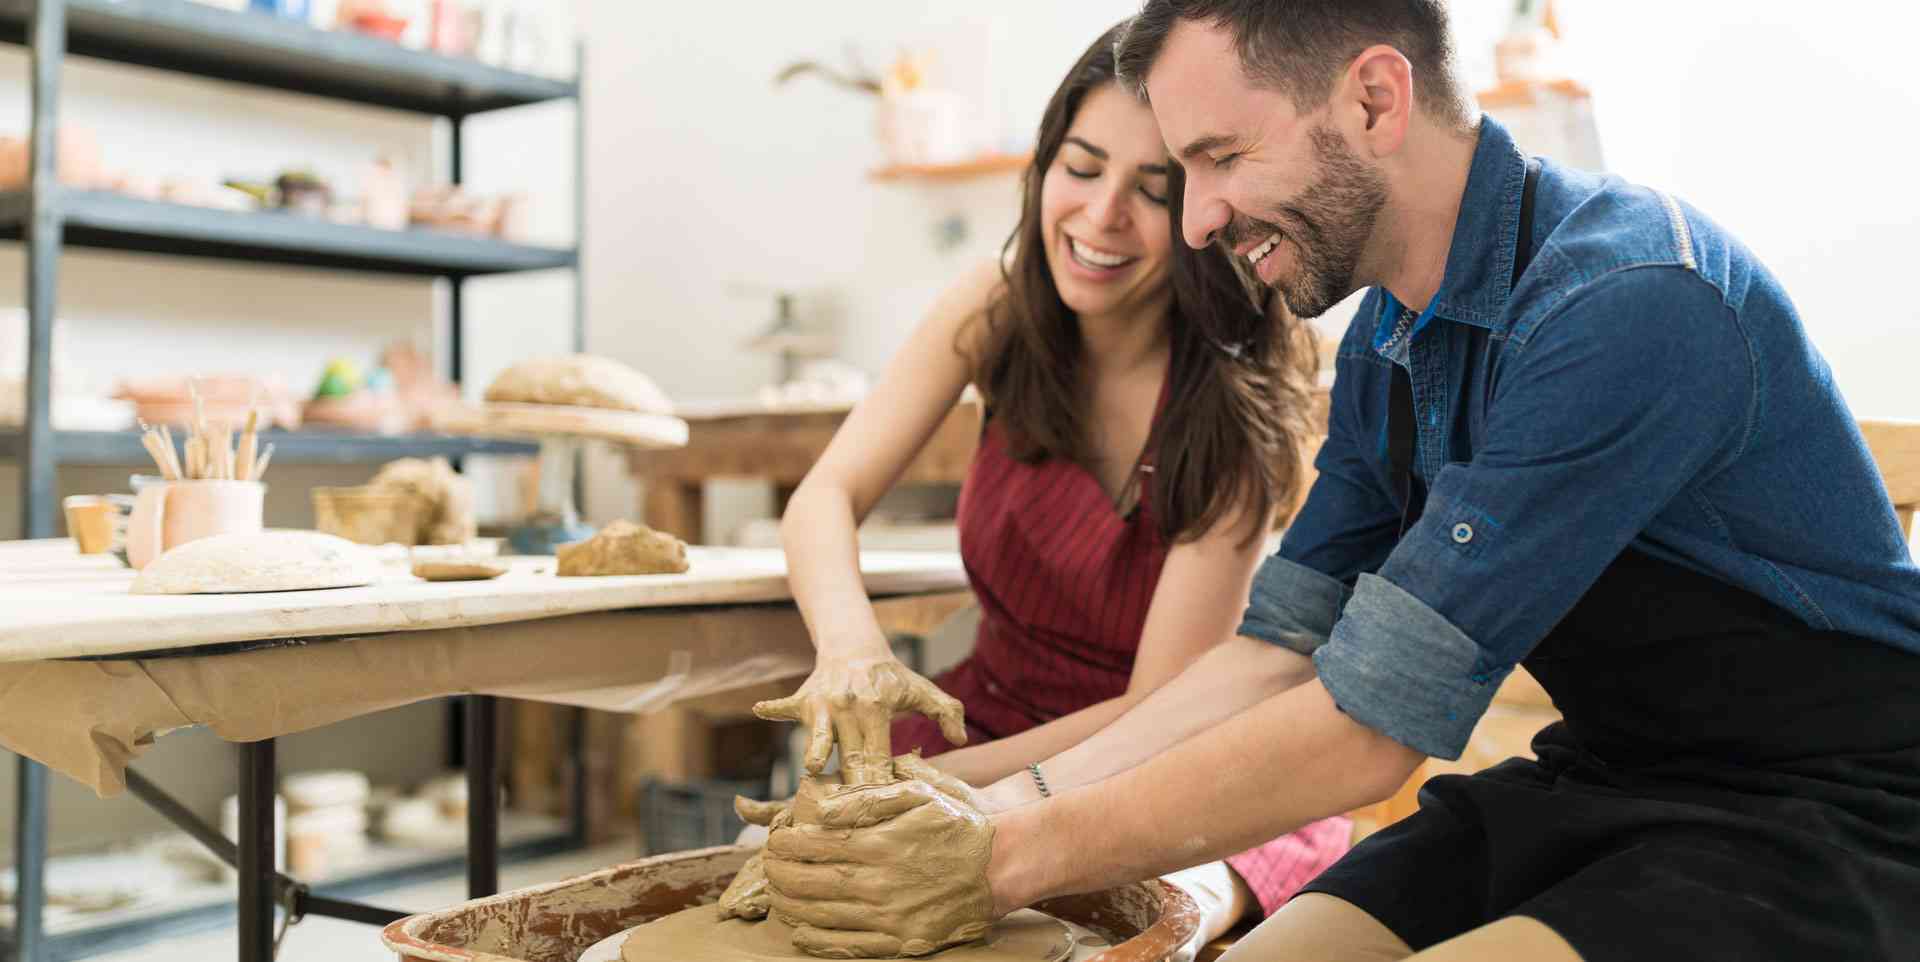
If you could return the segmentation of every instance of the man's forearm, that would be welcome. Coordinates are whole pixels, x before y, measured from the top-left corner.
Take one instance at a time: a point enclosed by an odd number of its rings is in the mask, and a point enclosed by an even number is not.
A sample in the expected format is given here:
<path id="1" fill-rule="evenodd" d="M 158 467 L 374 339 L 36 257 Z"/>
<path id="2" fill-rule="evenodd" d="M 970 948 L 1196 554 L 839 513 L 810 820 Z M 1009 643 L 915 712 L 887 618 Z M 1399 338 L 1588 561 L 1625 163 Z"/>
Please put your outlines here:
<path id="1" fill-rule="evenodd" d="M 1268 699 L 1146 763 L 1092 785 L 995 816 L 996 833 L 990 879 L 998 910 L 1009 910 L 1052 896 L 1099 890 L 1224 857 L 1307 824 L 1388 797 L 1420 762 L 1422 756 L 1341 714 L 1321 684 L 1302 684 Z"/>
<path id="2" fill-rule="evenodd" d="M 1312 660 L 1289 650 L 1254 639 L 1236 637 L 1212 648 L 1179 675 L 1156 690 L 1115 721 L 1073 747 L 1042 763 L 1049 786 L 1058 792 L 1090 784 L 1136 766 L 1196 734 L 1273 695 L 1288 690 L 1313 677 Z M 1028 787 L 1024 782 L 995 789 L 1025 791 Z M 1018 772 L 1009 781 L 1027 778 Z"/>

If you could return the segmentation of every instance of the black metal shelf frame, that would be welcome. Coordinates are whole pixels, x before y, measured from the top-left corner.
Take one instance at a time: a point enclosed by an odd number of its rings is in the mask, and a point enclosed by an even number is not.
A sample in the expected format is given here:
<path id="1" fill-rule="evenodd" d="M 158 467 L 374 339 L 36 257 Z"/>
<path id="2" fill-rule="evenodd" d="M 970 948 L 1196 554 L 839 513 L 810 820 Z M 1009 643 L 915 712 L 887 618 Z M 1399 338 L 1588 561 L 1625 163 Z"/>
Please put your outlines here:
<path id="1" fill-rule="evenodd" d="M 0 456 L 15 456 L 21 465 L 23 535 L 48 538 L 54 531 L 56 471 L 58 463 L 126 463 L 128 435 L 55 431 L 50 419 L 51 343 L 62 248 L 67 245 L 446 278 L 449 286 L 448 368 L 456 383 L 464 372 L 464 281 L 468 276 L 569 267 L 575 271 L 572 347 L 583 350 L 585 297 L 578 243 L 563 251 L 421 231 L 387 232 L 272 215 L 211 211 L 62 188 L 54 174 L 62 66 L 67 55 L 81 56 L 445 118 L 450 124 L 451 182 L 463 181 L 464 120 L 475 113 L 569 98 L 576 106 L 574 203 L 577 238 L 585 234 L 584 107 L 581 82 L 538 77 L 249 12 L 224 10 L 189 0 L 0 0 L 0 41 L 26 45 L 30 62 L 29 178 L 26 190 L 0 196 L 0 239 L 19 239 L 26 245 L 27 358 L 25 423 L 17 434 L 0 434 Z M 22 756 L 17 781 L 15 922 L 12 949 L 17 962 L 42 962 L 48 950 L 43 921 L 47 840 L 47 771 Z M 278 457 L 313 462 L 365 461 L 418 453 L 468 454 L 492 450 L 486 441 L 418 436 L 397 440 L 303 434 L 281 440 Z M 260 888 L 243 885 L 240 910 L 242 959 L 271 959 L 271 907 L 259 903 Z M 470 856 L 470 884 L 490 888 L 495 846 Z M 271 748 L 242 752 L 271 773 Z M 584 76 L 584 47 L 578 47 L 577 76 Z M 258 832 L 257 813 L 244 828 Z"/>

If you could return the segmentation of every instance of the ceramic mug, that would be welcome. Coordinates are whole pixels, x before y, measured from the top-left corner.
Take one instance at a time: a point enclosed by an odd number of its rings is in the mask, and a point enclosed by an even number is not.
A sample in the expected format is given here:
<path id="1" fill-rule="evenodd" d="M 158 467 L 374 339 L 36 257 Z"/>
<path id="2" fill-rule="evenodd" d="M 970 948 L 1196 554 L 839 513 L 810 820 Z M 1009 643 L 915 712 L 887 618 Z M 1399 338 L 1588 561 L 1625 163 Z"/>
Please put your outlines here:
<path id="1" fill-rule="evenodd" d="M 218 534 L 237 533 L 257 533 L 263 530 L 264 484 L 256 481 L 222 480 L 172 481 L 140 488 L 128 523 L 127 550 L 129 565 L 137 571 L 168 550 L 188 542 Z"/>

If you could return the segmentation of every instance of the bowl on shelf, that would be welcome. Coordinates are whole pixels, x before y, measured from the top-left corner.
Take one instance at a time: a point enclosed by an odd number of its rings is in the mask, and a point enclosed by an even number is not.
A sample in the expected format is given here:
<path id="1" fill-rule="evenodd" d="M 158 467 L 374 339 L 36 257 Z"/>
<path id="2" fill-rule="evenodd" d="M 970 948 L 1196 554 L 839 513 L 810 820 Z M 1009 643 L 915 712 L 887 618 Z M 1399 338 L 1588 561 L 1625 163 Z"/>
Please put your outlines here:
<path id="1" fill-rule="evenodd" d="M 348 21 L 348 26 L 353 31 L 393 42 L 399 42 L 410 21 L 406 18 L 375 11 L 366 11 L 357 14 Z"/>

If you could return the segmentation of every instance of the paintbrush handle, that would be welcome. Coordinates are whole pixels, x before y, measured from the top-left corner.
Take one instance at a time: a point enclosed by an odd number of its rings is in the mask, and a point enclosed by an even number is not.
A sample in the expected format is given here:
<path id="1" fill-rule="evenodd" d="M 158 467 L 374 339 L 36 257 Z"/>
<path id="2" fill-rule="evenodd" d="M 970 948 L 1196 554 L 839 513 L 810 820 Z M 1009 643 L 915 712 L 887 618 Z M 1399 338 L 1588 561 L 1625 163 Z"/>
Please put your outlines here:
<path id="1" fill-rule="evenodd" d="M 251 480 L 261 480 L 268 465 L 272 458 L 275 448 L 274 444 L 268 443 L 264 449 L 258 461 L 254 467 Z"/>

